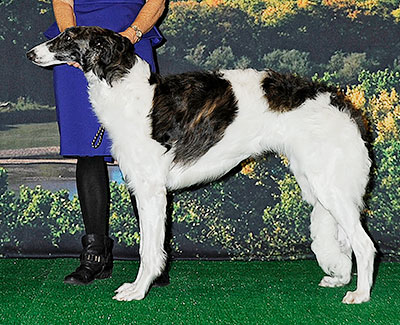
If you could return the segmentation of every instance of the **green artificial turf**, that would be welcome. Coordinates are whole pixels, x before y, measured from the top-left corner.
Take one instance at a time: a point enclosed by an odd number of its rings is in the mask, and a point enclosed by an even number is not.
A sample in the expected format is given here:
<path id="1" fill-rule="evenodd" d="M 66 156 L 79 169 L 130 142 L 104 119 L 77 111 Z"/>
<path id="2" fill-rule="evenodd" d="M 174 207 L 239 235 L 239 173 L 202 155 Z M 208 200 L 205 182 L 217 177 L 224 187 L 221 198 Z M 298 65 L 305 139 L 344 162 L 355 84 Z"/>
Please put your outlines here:
<path id="1" fill-rule="evenodd" d="M 77 286 L 65 285 L 62 281 L 63 277 L 77 266 L 77 259 L 49 259 L 45 260 L 25 259 L 1 259 L 0 264 L 0 324 L 371 324 L 400 324 L 400 263 L 381 263 L 370 302 L 359 305 L 345 305 L 340 302 L 346 291 L 355 289 L 355 281 L 343 288 L 322 288 L 317 285 L 323 274 L 315 261 L 271 262 L 239 262 L 179 261 L 173 262 L 170 273 L 171 283 L 168 287 L 153 288 L 143 301 L 119 302 L 112 299 L 114 289 L 125 282 L 133 280 L 137 270 L 138 262 L 116 261 L 112 278 L 98 281 L 88 286 Z"/>

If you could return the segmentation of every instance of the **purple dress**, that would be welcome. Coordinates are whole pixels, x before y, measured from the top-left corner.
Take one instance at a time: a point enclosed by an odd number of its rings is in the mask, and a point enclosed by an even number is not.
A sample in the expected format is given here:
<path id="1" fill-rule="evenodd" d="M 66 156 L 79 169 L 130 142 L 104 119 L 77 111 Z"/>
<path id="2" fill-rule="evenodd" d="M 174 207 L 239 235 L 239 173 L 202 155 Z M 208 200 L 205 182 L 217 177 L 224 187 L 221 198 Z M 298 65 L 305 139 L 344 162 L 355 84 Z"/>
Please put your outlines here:
<path id="1" fill-rule="evenodd" d="M 53 74 L 57 116 L 60 134 L 60 153 L 64 156 L 100 156 L 111 157 L 110 149 L 111 143 L 106 132 L 100 146 L 96 149 L 92 147 L 92 141 L 100 126 L 89 102 L 87 90 L 87 82 L 82 71 L 65 64 L 54 67 Z M 74 7 L 77 26 L 98 26 L 120 32 L 130 26 L 145 3 L 141 0 L 74 0 Z M 156 70 L 153 54 L 153 47 L 162 42 L 162 37 L 155 27 L 147 33 L 142 38 L 135 46 L 136 54 L 149 63 L 152 71 Z M 53 38 L 60 33 L 55 22 L 45 33 L 46 38 Z"/>

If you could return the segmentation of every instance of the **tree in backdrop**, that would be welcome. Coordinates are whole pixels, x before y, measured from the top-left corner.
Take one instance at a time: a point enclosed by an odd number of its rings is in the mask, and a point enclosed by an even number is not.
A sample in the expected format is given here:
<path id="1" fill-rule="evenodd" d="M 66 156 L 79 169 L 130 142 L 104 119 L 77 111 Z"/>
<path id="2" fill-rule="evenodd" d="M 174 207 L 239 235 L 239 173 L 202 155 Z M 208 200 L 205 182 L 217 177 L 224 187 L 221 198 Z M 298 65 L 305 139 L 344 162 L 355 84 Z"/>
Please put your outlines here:
<path id="1" fill-rule="evenodd" d="M 217 68 L 252 67 L 259 68 L 271 67 L 281 71 L 303 74 L 335 84 L 349 83 L 348 94 L 355 106 L 364 112 L 370 129 L 373 162 L 371 186 L 366 197 L 366 214 L 369 229 L 380 246 L 387 253 L 399 257 L 399 211 L 400 207 L 399 176 L 399 88 L 400 83 L 399 54 L 400 41 L 394 36 L 399 34 L 400 1 L 325 0 L 317 3 L 306 0 L 249 0 L 243 1 L 207 0 L 171 2 L 168 14 L 161 27 L 168 41 L 159 51 L 161 59 L 173 66 L 174 72 L 196 68 L 212 69 Z M 281 161 L 286 162 L 284 157 L 269 156 L 265 159 L 245 161 L 234 175 L 211 185 L 177 193 L 171 208 L 175 231 L 172 235 L 172 246 L 175 254 L 183 254 L 185 243 L 194 244 L 200 256 L 203 248 L 210 247 L 233 258 L 294 258 L 307 255 L 309 242 L 307 224 L 310 207 L 301 200 L 300 189 Z M 5 251 L 23 252 L 32 233 L 39 239 L 38 246 L 51 247 L 62 246 L 63 241 L 82 232 L 79 214 L 79 203 L 76 197 L 71 200 L 66 190 L 53 193 L 40 187 L 32 189 L 22 186 L 18 194 L 7 189 L 7 172 L 0 168 L 0 247 Z M 37 32 L 25 31 L 24 25 L 37 26 L 49 18 L 49 1 L 37 1 L 28 9 L 23 2 L 8 0 L 0 3 L 0 11 L 5 23 L 0 32 L 1 50 L 19 48 L 18 56 L 24 56 L 23 49 L 40 38 Z M 111 230 L 118 242 L 127 247 L 135 246 L 140 239 L 125 186 L 112 183 Z"/>

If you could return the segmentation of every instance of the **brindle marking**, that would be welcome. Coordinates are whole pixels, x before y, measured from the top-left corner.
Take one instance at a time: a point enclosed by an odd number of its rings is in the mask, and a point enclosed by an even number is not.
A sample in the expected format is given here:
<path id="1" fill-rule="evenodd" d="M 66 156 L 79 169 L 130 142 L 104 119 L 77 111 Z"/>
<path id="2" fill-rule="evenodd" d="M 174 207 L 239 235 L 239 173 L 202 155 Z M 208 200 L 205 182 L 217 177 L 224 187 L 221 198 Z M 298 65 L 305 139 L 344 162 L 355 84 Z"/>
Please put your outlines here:
<path id="1" fill-rule="evenodd" d="M 356 122 L 364 139 L 366 138 L 366 127 L 360 111 L 355 109 L 354 105 L 351 102 L 346 96 L 344 90 L 326 84 L 321 82 L 314 82 L 298 76 L 290 74 L 282 74 L 268 69 L 267 75 L 262 82 L 262 87 L 269 105 L 270 110 L 282 113 L 290 111 L 299 107 L 307 100 L 313 100 L 320 94 L 329 92 L 332 105 L 342 111 L 347 111 Z"/>
<path id="2" fill-rule="evenodd" d="M 151 136 L 169 150 L 174 144 L 175 162 L 181 162 L 190 163 L 203 155 L 221 139 L 227 127 L 235 118 L 238 110 L 237 101 L 233 93 L 230 83 L 217 72 L 194 72 L 160 78 L 150 80 L 156 83 L 151 116 L 153 132 Z"/>

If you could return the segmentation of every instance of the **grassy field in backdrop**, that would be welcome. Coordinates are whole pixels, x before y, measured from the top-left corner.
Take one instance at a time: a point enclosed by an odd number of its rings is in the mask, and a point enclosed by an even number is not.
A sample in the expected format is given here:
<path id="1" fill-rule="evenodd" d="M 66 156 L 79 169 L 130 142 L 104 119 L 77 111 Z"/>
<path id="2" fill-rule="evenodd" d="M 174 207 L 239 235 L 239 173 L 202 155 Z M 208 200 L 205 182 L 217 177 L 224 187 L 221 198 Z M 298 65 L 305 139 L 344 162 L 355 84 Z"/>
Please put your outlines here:
<path id="1" fill-rule="evenodd" d="M 46 123 L 34 123 L 10 125 L 7 130 L 0 130 L 0 150 L 10 149 L 29 148 L 39 147 L 58 146 L 59 144 L 59 137 L 57 123 L 55 122 L 50 122 Z"/>
<path id="2" fill-rule="evenodd" d="M 134 280 L 139 262 L 131 261 L 116 261 L 112 278 L 95 282 L 87 287 L 65 285 L 62 281 L 63 277 L 76 267 L 77 259 L 1 259 L 0 264 L 0 324 L 7 324 L 400 324 L 400 264 L 381 262 L 370 302 L 359 305 L 345 305 L 340 302 L 347 290 L 353 290 L 356 284 L 355 277 L 347 287 L 330 289 L 317 286 L 323 274 L 316 261 L 267 262 L 245 262 L 177 261 L 172 263 L 170 274 L 171 282 L 170 286 L 162 288 L 154 288 L 143 301 L 119 302 L 112 300 L 113 292 L 120 284 Z"/>

